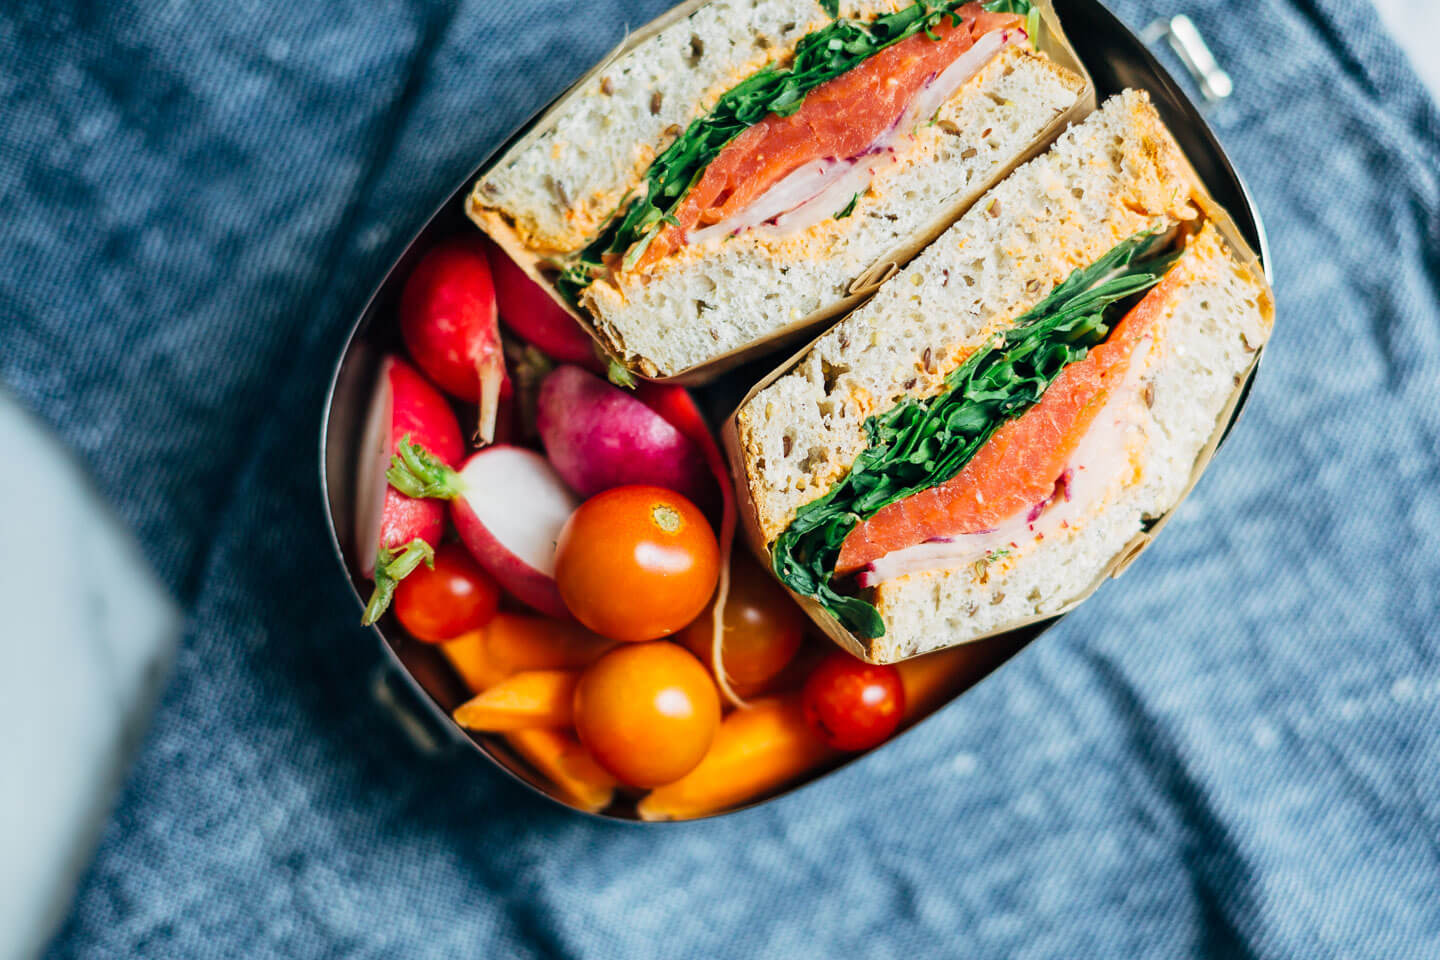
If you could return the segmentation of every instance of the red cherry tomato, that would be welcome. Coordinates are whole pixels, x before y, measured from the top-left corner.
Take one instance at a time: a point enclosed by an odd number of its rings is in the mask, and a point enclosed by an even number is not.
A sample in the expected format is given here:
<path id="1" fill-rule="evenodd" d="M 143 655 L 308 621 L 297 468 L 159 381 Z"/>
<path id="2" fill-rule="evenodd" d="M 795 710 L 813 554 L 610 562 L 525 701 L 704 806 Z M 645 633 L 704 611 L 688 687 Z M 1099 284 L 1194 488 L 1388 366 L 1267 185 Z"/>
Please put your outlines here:
<path id="1" fill-rule="evenodd" d="M 475 562 L 464 548 L 457 544 L 442 544 L 436 551 L 434 569 L 421 565 L 397 585 L 394 601 L 395 612 L 403 627 L 414 637 L 428 643 L 443 642 L 484 626 L 495 616 L 501 594 L 494 580 Z"/>
<path id="2" fill-rule="evenodd" d="M 842 651 L 835 651 L 824 658 L 807 679 L 802 694 L 804 712 L 807 722 L 829 746 L 843 750 L 864 750 L 881 743 L 896 730 L 904 714 L 904 692 L 899 672 L 894 666 L 868 664 Z"/>

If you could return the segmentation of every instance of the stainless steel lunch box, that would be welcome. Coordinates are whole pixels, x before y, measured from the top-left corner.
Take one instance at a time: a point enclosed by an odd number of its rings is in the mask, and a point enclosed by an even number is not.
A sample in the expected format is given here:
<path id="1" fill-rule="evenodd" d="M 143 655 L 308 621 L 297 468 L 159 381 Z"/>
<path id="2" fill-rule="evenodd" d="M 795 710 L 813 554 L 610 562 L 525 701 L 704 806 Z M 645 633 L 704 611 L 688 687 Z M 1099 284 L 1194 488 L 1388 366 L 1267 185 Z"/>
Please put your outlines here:
<path id="1" fill-rule="evenodd" d="M 371 586 L 358 575 L 353 542 L 355 461 L 363 421 L 381 357 L 401 346 L 396 308 L 402 284 L 420 254 L 443 237 L 475 229 L 463 212 L 470 185 L 531 125 L 527 122 L 456 187 L 444 204 L 427 219 L 381 279 L 356 322 L 337 361 L 327 395 L 320 436 L 320 479 L 334 554 L 361 605 Z M 1053 0 L 1066 32 L 1093 78 L 1100 100 L 1126 87 L 1145 88 L 1215 200 L 1229 211 L 1239 231 L 1256 251 L 1269 279 L 1270 257 L 1261 218 L 1246 187 L 1199 110 L 1146 45 L 1097 0 Z M 450 711 L 469 695 L 436 648 L 411 640 L 388 617 L 371 629 L 385 654 L 373 690 L 419 746 L 428 750 L 471 749 L 541 795 L 574 810 L 498 738 L 469 733 L 450 720 Z M 1219 99 L 1230 94 L 1230 81 L 1211 56 L 1187 17 L 1158 22 L 1145 31 L 1147 41 L 1167 40 L 1206 99 Z M 975 669 L 957 683 L 952 699 L 986 676 L 1063 618 L 1059 616 L 975 644 Z M 779 358 L 774 356 L 731 372 L 696 392 L 703 408 L 716 420 Z M 639 823 L 631 802 L 623 799 L 595 817 Z M 849 757 L 803 781 L 745 806 L 767 802 L 824 776 L 864 754 Z M 1255 366 L 1225 430 L 1227 435 L 1243 411 L 1259 365 Z M 906 736 L 926 718 L 897 735 Z"/>

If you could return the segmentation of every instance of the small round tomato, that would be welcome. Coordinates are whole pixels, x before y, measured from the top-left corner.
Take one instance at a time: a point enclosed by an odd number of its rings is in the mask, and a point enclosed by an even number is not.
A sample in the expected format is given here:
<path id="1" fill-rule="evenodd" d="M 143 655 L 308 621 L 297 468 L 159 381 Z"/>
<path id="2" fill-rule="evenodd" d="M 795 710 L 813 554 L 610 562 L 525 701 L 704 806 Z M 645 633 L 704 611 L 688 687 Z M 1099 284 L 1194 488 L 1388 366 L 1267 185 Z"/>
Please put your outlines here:
<path id="1" fill-rule="evenodd" d="M 623 782 L 643 789 L 675 781 L 697 766 L 714 738 L 720 719 L 719 694 L 707 671 L 688 651 L 666 640 L 618 646 L 594 662 L 581 677 L 575 692 L 574 719 L 577 735 L 599 764 Z"/>
<path id="2" fill-rule="evenodd" d="M 699 615 L 713 594 L 718 577 L 719 551 L 716 539 L 700 509 L 682 495 L 660 487 L 634 485 L 612 488 L 593 497 L 576 509 L 562 529 L 557 545 L 555 578 L 561 597 L 572 614 L 593 631 L 616 641 L 637 642 L 659 638 L 679 631 Z"/>
<path id="3" fill-rule="evenodd" d="M 842 651 L 835 651 L 824 658 L 809 676 L 803 688 L 802 697 L 806 721 L 830 747 L 843 750 L 862 750 L 875 746 L 890 736 L 898 726 L 904 713 L 904 692 L 899 672 L 894 666 L 868 664 Z"/>
<path id="4" fill-rule="evenodd" d="M 751 560 L 737 553 L 731 565 L 731 579 L 723 616 L 723 642 L 722 657 L 726 675 L 738 694 L 743 697 L 762 692 L 768 683 L 790 663 L 801 645 L 806 625 L 804 614 L 782 587 Z M 713 636 L 713 603 L 708 611 L 685 629 L 681 637 L 686 646 L 705 664 L 711 664 Z"/>
<path id="5" fill-rule="evenodd" d="M 501 594 L 494 580 L 477 564 L 463 546 L 447 542 L 436 549 L 433 570 L 422 564 L 397 585 L 394 600 L 395 613 L 404 628 L 417 639 L 432 643 L 448 641 L 464 633 L 484 626 L 495 616 Z"/>

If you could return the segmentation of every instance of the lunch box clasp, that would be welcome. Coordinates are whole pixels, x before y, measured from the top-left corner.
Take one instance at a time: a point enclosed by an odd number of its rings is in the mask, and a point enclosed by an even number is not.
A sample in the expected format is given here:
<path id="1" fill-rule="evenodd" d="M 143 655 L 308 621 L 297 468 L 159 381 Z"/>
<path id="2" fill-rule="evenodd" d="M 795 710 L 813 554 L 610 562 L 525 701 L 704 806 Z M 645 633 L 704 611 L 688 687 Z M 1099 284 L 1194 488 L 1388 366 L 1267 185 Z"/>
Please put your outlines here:
<path id="1" fill-rule="evenodd" d="M 1216 103 L 1233 94 L 1233 82 L 1230 76 L 1219 64 L 1193 20 L 1186 15 L 1182 14 L 1153 21 L 1141 34 L 1141 39 L 1150 46 L 1164 38 L 1190 74 L 1207 102 Z"/>

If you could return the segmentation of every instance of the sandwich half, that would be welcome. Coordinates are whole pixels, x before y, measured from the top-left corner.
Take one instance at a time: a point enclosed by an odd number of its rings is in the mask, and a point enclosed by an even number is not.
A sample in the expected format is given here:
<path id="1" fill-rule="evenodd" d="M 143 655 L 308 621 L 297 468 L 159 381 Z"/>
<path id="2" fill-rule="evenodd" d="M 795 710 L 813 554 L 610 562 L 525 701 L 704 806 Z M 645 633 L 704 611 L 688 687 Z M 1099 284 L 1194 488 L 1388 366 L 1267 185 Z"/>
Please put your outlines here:
<path id="1" fill-rule="evenodd" d="M 586 78 L 480 178 L 469 197 L 468 214 L 514 258 L 586 322 L 609 352 L 642 377 L 705 379 L 767 341 L 801 330 L 854 304 L 956 219 L 973 200 L 1094 105 L 1094 97 L 1045 0 L 714 0 L 682 7 Z"/>
<path id="2" fill-rule="evenodd" d="M 1048 152 L 1017 169 L 874 297 L 751 392 L 726 431 L 751 543 L 830 635 L 872 662 L 889 662 L 1022 626 L 1073 607 L 1133 556 L 1188 490 L 1211 454 L 1239 390 L 1273 324 L 1273 301 L 1263 274 L 1222 210 L 1210 200 L 1144 93 L 1126 90 L 1062 136 Z"/>

